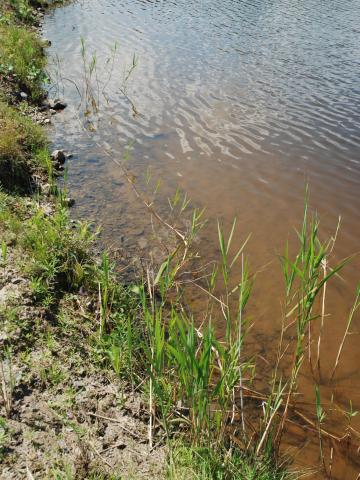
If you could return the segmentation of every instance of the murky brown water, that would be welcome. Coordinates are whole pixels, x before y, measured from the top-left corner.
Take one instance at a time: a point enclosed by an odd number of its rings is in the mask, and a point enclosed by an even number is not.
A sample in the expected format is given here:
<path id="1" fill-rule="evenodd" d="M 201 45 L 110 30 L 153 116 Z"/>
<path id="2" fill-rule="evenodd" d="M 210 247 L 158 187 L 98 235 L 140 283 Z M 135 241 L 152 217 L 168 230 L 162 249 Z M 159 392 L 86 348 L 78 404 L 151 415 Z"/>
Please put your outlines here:
<path id="1" fill-rule="evenodd" d="M 154 180 L 162 179 L 157 204 L 161 213 L 167 210 L 167 196 L 171 196 L 179 185 L 197 205 L 205 207 L 209 225 L 203 232 L 199 249 L 204 257 L 213 258 L 218 254 L 215 221 L 219 217 L 229 229 L 234 217 L 238 219 L 238 242 L 252 231 L 252 238 L 247 249 L 252 271 L 259 270 L 249 312 L 255 322 L 252 338 L 254 348 L 265 354 L 273 349 L 280 325 L 280 304 L 283 292 L 277 255 L 301 220 L 305 180 L 309 181 L 312 206 L 320 212 L 324 234 L 334 231 L 340 214 L 343 221 L 335 255 L 338 259 L 358 251 L 360 246 L 360 2 L 356 0 L 323 2 L 318 0 L 194 1 L 84 0 L 55 11 L 45 19 L 44 35 L 52 41 L 50 53 L 54 60 L 52 71 L 55 80 L 59 60 L 58 87 L 70 106 L 54 119 L 54 143 L 75 153 L 69 164 L 69 187 L 76 200 L 76 214 L 101 224 L 105 241 L 132 254 L 146 255 L 152 242 L 148 215 L 136 200 L 116 164 L 109 159 L 95 143 L 105 145 L 120 160 L 126 146 L 133 142 L 129 164 L 142 188 L 148 168 Z M 360 260 L 356 259 L 343 271 L 344 281 L 336 280 L 328 295 L 326 329 L 322 355 L 324 371 L 331 371 L 359 275 Z M 79 93 L 73 82 L 83 89 L 83 65 L 80 52 L 80 37 L 85 39 L 89 58 L 96 50 L 99 85 L 106 83 L 107 100 L 100 94 L 100 110 L 95 132 L 86 135 L 81 124 L 87 121 L 78 111 Z M 349 397 L 360 410 L 360 351 L 358 347 L 359 315 L 353 325 L 354 336 L 348 337 L 335 389 L 335 403 L 347 409 Z M 334 479 L 355 479 L 359 469 L 351 458 L 340 460 L 340 454 L 334 459 Z M 119 90 L 134 52 L 140 60 L 127 85 L 127 93 L 139 113 L 135 116 L 130 101 Z M 298 458 L 299 465 L 314 464 L 318 459 L 318 448 L 311 442 Z M 313 381 L 304 374 L 303 387 L 306 400 L 313 400 Z M 119 45 L 112 71 L 111 51 L 116 41 Z M 323 386 L 323 400 L 328 401 L 334 392 Z M 296 445 L 303 443 L 294 433 L 291 442 Z M 194 292 L 193 303 L 199 309 L 199 299 Z M 94 94 L 97 98 L 96 80 L 93 76 Z"/>

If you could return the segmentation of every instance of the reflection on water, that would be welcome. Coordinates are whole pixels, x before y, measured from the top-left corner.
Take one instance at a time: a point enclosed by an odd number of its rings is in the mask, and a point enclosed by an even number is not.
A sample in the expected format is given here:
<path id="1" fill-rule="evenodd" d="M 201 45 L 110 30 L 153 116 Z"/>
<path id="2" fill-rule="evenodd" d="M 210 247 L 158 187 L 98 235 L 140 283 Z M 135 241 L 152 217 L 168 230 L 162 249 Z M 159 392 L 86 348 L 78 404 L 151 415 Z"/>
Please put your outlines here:
<path id="1" fill-rule="evenodd" d="M 320 211 L 324 232 L 335 229 L 338 216 L 342 215 L 342 227 L 337 246 L 337 259 L 359 250 L 360 216 L 360 47 L 360 4 L 358 0 L 324 2 L 316 0 L 189 1 L 84 0 L 55 11 L 45 20 L 45 35 L 53 42 L 49 53 L 60 58 L 60 85 L 70 106 L 54 119 L 54 142 L 75 153 L 69 165 L 69 185 L 77 203 L 76 213 L 103 225 L 105 241 L 133 253 L 147 254 L 152 237 L 147 215 L 135 200 L 116 164 L 107 157 L 97 143 L 106 146 L 116 158 L 121 158 L 125 147 L 133 142 L 130 164 L 141 185 L 145 170 L 150 169 L 154 178 L 163 181 L 159 196 L 160 210 L 166 208 L 166 199 L 179 185 L 198 205 L 205 206 L 210 223 L 202 238 L 201 252 L 210 258 L 217 254 L 214 220 L 220 217 L 228 228 L 236 216 L 240 225 L 239 240 L 252 231 L 248 252 L 253 270 L 262 269 L 257 278 L 250 314 L 256 320 L 254 337 L 266 349 L 266 339 L 276 335 L 280 320 L 280 298 L 283 292 L 281 280 L 273 272 L 277 265 L 276 254 L 282 250 L 289 231 L 300 222 L 305 180 L 309 180 L 312 205 Z M 108 57 L 116 41 L 119 45 L 114 70 L 107 86 L 108 102 L 103 97 L 97 131 L 88 136 L 79 125 L 77 114 L 79 95 L 73 82 L 80 84 L 83 73 L 79 39 L 84 37 L 89 53 L 96 51 L 100 78 L 109 72 Z M 359 260 L 344 271 L 344 280 L 335 283 L 328 297 L 327 337 L 324 341 L 324 364 L 332 365 L 358 276 Z M 360 361 L 356 335 L 349 337 L 335 400 L 345 408 L 349 396 L 360 407 L 358 366 Z M 134 52 L 140 61 L 128 84 L 128 93 L 140 114 L 135 116 L 130 102 L 119 89 Z M 354 322 L 354 332 L 360 328 L 358 317 Z M 314 393 L 309 380 L 309 398 Z M 261 269 L 272 260 L 271 268 Z"/>

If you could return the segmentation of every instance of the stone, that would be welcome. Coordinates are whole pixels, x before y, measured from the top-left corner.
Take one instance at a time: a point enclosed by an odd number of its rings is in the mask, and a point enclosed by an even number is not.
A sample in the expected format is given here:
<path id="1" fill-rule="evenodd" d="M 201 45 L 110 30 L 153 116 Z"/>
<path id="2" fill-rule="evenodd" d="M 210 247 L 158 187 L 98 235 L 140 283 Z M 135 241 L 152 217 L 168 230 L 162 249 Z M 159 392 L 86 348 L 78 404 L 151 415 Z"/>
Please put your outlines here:
<path id="1" fill-rule="evenodd" d="M 64 203 L 67 207 L 71 208 L 75 204 L 75 200 L 72 198 L 68 197 L 64 199 Z"/>
<path id="2" fill-rule="evenodd" d="M 19 95 L 20 99 L 22 100 L 26 100 L 28 97 L 27 93 L 26 93 L 22 91 L 21 91 Z"/>
<path id="3" fill-rule="evenodd" d="M 47 196 L 49 195 L 51 191 L 51 187 L 49 183 L 46 183 L 42 185 L 41 188 L 42 193 Z"/>
<path id="4" fill-rule="evenodd" d="M 60 99 L 50 99 L 49 101 L 49 105 L 51 109 L 57 110 L 61 110 L 66 108 L 67 107 L 67 103 Z"/>
<path id="5" fill-rule="evenodd" d="M 63 150 L 57 149 L 51 153 L 51 159 L 61 165 L 62 165 L 65 163 L 66 159 L 65 152 L 64 154 Z"/>

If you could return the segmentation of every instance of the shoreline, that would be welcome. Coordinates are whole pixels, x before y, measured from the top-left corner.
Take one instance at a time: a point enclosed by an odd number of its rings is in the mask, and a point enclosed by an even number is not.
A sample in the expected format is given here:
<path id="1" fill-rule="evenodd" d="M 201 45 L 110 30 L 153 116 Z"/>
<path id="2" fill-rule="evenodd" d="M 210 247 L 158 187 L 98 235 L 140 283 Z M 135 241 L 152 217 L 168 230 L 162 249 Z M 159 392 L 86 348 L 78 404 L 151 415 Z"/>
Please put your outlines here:
<path id="1" fill-rule="evenodd" d="M 281 441 L 291 401 L 297 394 L 297 376 L 303 361 L 307 338 L 307 323 L 314 313 L 305 301 L 297 326 L 299 331 L 290 380 L 284 384 L 276 365 L 270 391 L 260 397 L 252 388 L 252 379 L 244 386 L 243 379 L 255 376 L 254 360 L 242 357 L 247 325 L 243 318 L 253 281 L 243 253 L 247 240 L 233 259 L 229 254 L 235 223 L 227 239 L 219 225 L 219 243 L 222 258 L 216 272 L 211 273 L 209 291 L 216 303 L 215 286 L 220 277 L 226 292 L 220 301 L 226 322 L 226 338 L 220 342 L 214 335 L 210 317 L 200 331 L 183 305 L 177 277 L 197 257 L 191 246 L 202 224 L 202 213 L 195 208 L 189 228 L 185 233 L 172 229 L 180 242 L 163 262 L 157 272 L 146 271 L 145 280 L 129 285 L 120 283 L 109 251 L 96 251 L 96 235 L 87 223 L 73 220 L 69 212 L 73 202 L 66 189 L 59 188 L 57 180 L 66 168 L 67 153 L 61 150 L 50 152 L 48 134 L 45 129 L 57 111 L 66 108 L 66 99 L 48 99 L 44 91 L 47 41 L 39 39 L 39 27 L 47 7 L 24 0 L 18 8 L 7 1 L 0 9 L 0 29 L 2 62 L 0 72 L 0 234 L 0 350 L 0 479 L 112 480 L 129 479 L 212 480 L 288 480 L 298 478 L 298 472 L 291 472 L 292 458 L 282 456 Z M 316 223 L 308 229 L 306 202 L 301 250 L 292 271 L 289 257 L 282 263 L 290 292 L 293 279 L 304 266 L 298 258 L 307 256 L 307 238 L 316 239 L 308 248 L 325 258 L 333 244 L 318 244 Z M 244 403 L 245 393 L 259 411 L 259 429 L 247 438 Z M 317 260 L 311 266 L 312 281 L 307 300 L 314 302 L 312 291 L 321 292 L 323 268 Z M 313 436 L 319 436 L 322 458 L 322 443 L 327 434 L 320 414 L 311 425 Z M 231 267 L 238 260 L 242 265 L 242 281 L 230 292 Z M 234 291 L 239 298 L 236 314 L 229 309 Z M 318 471 L 327 476 L 327 466 L 323 458 Z M 319 392 L 316 413 L 322 412 Z M 204 310 L 213 308 L 209 301 Z M 334 274 L 342 268 L 335 265 Z"/>
<path id="2" fill-rule="evenodd" d="M 165 470 L 166 456 L 164 447 L 160 446 L 149 453 L 146 442 L 148 420 L 141 395 L 129 390 L 128 384 L 118 377 L 111 368 L 98 338 L 98 281 L 102 274 L 101 258 L 94 256 L 94 236 L 85 224 L 70 219 L 69 210 L 72 200 L 56 187 L 56 178 L 63 173 L 66 158 L 61 150 L 51 153 L 48 146 L 47 133 L 39 128 L 50 124 L 51 116 L 67 105 L 48 100 L 41 89 L 42 73 L 33 85 L 24 85 L 12 70 L 1 74 L 2 123 L 10 117 L 18 131 L 22 126 L 25 130 L 17 146 L 19 156 L 19 171 L 11 168 L 10 157 L 0 149 L 0 156 L 12 172 L 8 178 L 3 177 L 1 183 L 7 188 L 0 191 L 0 227 L 2 246 L 0 277 L 0 335 L 2 384 L 0 406 L 0 479 L 59 478 L 129 478 L 135 470 L 141 478 L 162 478 Z M 8 28 L 20 29 L 26 38 L 30 64 L 34 61 L 33 54 L 44 67 L 46 43 L 39 39 L 38 34 L 46 7 L 38 10 L 26 2 L 26 20 L 7 3 L 0 13 L 4 18 L 0 33 L 3 40 Z M 117 294 L 125 311 L 132 311 L 134 300 L 124 287 Z M 36 147 L 22 149 L 30 130 L 30 143 L 38 141 Z M 118 284 L 111 266 L 107 281 L 112 285 Z M 74 257 L 71 265 L 66 265 L 70 257 Z"/>

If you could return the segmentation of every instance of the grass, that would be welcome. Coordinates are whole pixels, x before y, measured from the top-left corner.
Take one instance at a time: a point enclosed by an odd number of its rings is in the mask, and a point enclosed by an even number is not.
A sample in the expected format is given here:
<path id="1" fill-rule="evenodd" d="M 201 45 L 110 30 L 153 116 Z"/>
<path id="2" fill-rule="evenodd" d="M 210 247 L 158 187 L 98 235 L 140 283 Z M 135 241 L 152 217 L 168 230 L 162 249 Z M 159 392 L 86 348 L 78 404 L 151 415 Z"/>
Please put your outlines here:
<path id="1" fill-rule="evenodd" d="M 172 455 L 172 463 L 170 463 L 168 476 L 170 480 L 182 480 L 182 479 L 197 480 L 288 480 L 295 477 L 280 469 L 276 469 L 271 463 L 265 460 L 247 456 L 237 451 L 229 455 L 227 451 L 221 452 L 214 452 L 205 448 L 201 449 L 197 448 L 188 447 L 183 446 L 174 447 Z"/>
<path id="2" fill-rule="evenodd" d="M 30 190 L 32 182 L 31 179 L 31 174 L 38 170 L 51 175 L 51 163 L 47 147 L 47 140 L 43 130 L 29 119 L 25 117 L 13 108 L 0 101 L 0 185 L 7 190 Z"/>
<path id="3" fill-rule="evenodd" d="M 53 208 L 52 216 L 34 203 L 31 210 L 26 202 L 19 197 L 12 197 L 0 191 L 0 226 L 16 234 L 16 240 L 18 245 L 24 252 L 23 270 L 30 276 L 34 299 L 38 302 L 48 305 L 52 303 L 55 296 L 63 291 L 76 291 L 80 286 L 87 287 L 94 284 L 94 273 L 95 267 L 90 258 L 89 249 L 94 239 L 94 235 L 86 223 L 71 224 L 68 210 L 61 205 L 61 197 Z"/>
<path id="4" fill-rule="evenodd" d="M 0 67 L 0 74 L 13 82 L 19 90 L 26 92 L 35 101 L 41 99 L 44 93 L 43 88 L 43 83 L 48 79 L 45 70 L 46 60 L 44 54 L 44 49 L 42 43 L 36 35 L 25 28 L 9 22 L 0 24 L 0 56 L 1 60 Z"/>

